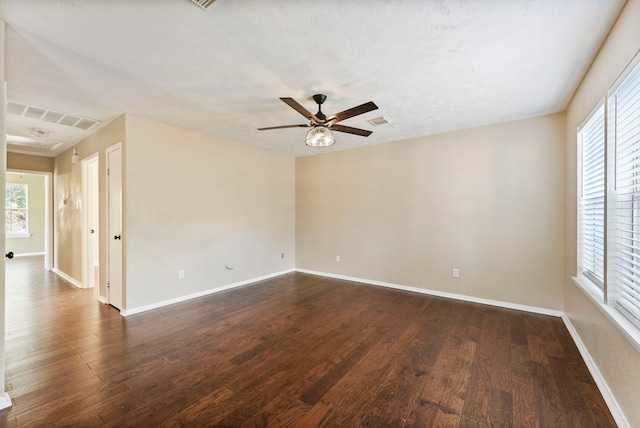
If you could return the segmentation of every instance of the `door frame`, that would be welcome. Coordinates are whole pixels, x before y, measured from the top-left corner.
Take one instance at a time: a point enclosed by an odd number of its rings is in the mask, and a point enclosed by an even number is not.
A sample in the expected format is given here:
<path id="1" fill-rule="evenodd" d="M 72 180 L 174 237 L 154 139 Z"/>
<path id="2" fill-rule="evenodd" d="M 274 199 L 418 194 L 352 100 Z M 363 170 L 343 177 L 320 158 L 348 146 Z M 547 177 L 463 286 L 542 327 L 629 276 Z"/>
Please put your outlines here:
<path id="1" fill-rule="evenodd" d="M 93 195 L 98 199 L 98 205 L 99 207 L 99 153 L 95 153 L 85 158 L 81 162 L 82 176 L 82 185 L 83 197 L 81 230 L 82 234 L 82 282 L 83 288 L 88 288 L 95 287 L 100 288 L 100 281 L 96 284 L 90 287 L 89 274 L 92 268 L 89 264 L 89 252 L 88 243 L 90 223 L 89 212 L 89 194 L 89 186 L 93 185 L 94 189 L 97 190 L 97 195 Z M 98 170 L 98 180 L 95 184 L 90 182 L 88 172 L 88 166 L 95 162 L 95 166 Z M 100 258 L 100 234 L 93 239 L 98 239 L 98 258 Z M 98 207 L 98 217 L 100 211 Z M 100 232 L 99 223 L 98 230 Z"/>
<path id="2" fill-rule="evenodd" d="M 7 168 L 5 172 L 17 174 L 23 174 L 43 176 L 45 181 L 44 186 L 45 193 L 44 214 L 45 219 L 44 230 L 44 270 L 52 270 L 54 267 L 54 251 L 53 228 L 53 172 Z"/>

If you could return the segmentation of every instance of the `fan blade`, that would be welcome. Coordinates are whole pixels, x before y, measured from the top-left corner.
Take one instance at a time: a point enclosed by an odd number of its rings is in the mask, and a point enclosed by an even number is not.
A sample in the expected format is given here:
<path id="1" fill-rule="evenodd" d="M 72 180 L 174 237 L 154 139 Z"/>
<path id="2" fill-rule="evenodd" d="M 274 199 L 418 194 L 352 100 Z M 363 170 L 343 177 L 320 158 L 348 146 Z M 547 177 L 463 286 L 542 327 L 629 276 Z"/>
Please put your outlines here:
<path id="1" fill-rule="evenodd" d="M 377 105 L 371 101 L 366 103 L 349 109 L 338 113 L 327 118 L 327 122 L 336 123 L 355 116 L 374 110 L 378 109 Z"/>
<path id="2" fill-rule="evenodd" d="M 306 125 L 301 124 L 297 125 L 286 125 L 282 126 L 266 127 L 256 129 L 258 130 L 269 130 L 276 129 L 293 128 L 302 127 L 304 128 L 312 126 L 310 125 Z"/>
<path id="3" fill-rule="evenodd" d="M 372 132 L 372 131 L 356 128 L 337 124 L 329 126 L 331 127 L 328 128 L 333 131 L 337 131 L 347 133 L 368 137 Z"/>
<path id="4" fill-rule="evenodd" d="M 320 123 L 320 120 L 313 114 L 306 109 L 300 104 L 292 98 L 286 98 L 288 97 L 283 98 L 281 97 L 280 99 L 292 108 L 298 112 L 306 118 L 315 123 Z"/>

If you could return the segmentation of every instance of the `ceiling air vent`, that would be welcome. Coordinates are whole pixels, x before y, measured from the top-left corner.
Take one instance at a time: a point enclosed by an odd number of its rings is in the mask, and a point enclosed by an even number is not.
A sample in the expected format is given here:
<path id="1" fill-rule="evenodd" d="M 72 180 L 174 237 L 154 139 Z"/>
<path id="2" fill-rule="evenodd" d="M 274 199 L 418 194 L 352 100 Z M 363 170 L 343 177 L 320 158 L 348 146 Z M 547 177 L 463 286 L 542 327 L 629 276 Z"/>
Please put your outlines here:
<path id="1" fill-rule="evenodd" d="M 208 10 L 211 5 L 216 1 L 214 0 L 190 0 L 194 3 L 200 7 L 204 10 Z"/>
<path id="2" fill-rule="evenodd" d="M 64 116 L 64 114 L 56 112 L 48 111 L 42 118 L 42 120 L 52 123 L 58 123 Z"/>
<path id="3" fill-rule="evenodd" d="M 34 119 L 38 119 L 38 120 L 42 118 L 46 112 L 46 110 L 39 108 L 31 106 L 28 106 L 25 112 L 24 111 L 24 116 L 30 118 Z"/>
<path id="4" fill-rule="evenodd" d="M 7 113 L 52 123 L 73 127 L 84 130 L 89 130 L 96 126 L 100 121 L 79 116 L 46 109 L 42 108 L 9 101 L 7 104 Z"/>
<path id="5" fill-rule="evenodd" d="M 383 116 L 379 117 L 367 120 L 369 121 L 372 125 L 377 126 L 391 123 L 391 121 L 387 118 Z"/>
<path id="6" fill-rule="evenodd" d="M 8 102 L 7 105 L 7 112 L 8 114 L 21 115 L 24 113 L 27 107 L 26 105 L 12 102 Z"/>

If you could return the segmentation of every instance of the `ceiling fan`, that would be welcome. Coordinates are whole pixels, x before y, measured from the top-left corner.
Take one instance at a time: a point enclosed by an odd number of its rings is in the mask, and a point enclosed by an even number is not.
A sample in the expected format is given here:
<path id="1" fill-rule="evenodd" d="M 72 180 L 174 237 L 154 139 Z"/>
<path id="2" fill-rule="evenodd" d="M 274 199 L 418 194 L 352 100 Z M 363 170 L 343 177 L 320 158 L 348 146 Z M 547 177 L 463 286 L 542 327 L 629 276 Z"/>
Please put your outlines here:
<path id="1" fill-rule="evenodd" d="M 330 131 L 337 131 L 366 137 L 370 135 L 372 131 L 346 126 L 337 123 L 350 118 L 379 108 L 371 101 L 327 117 L 321 110 L 321 106 L 328 97 L 323 94 L 314 94 L 313 99 L 318 105 L 318 112 L 314 115 L 292 98 L 282 97 L 280 99 L 292 108 L 309 120 L 309 124 L 289 125 L 270 127 L 258 128 L 258 130 L 267 130 L 300 127 L 305 128 L 313 128 L 307 132 L 306 144 L 310 146 L 320 147 L 329 146 L 335 143 Z"/>

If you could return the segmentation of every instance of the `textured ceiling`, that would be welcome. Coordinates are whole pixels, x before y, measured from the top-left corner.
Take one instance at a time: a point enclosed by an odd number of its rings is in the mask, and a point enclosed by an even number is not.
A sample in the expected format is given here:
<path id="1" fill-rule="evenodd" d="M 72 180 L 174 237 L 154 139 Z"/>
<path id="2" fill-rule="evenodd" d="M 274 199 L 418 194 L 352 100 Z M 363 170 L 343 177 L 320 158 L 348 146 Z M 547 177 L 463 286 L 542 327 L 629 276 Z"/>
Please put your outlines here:
<path id="1" fill-rule="evenodd" d="M 99 120 L 103 125 L 125 111 L 233 140 L 297 156 L 393 141 L 563 111 L 623 5 L 624 0 L 324 0 L 217 0 L 206 12 L 188 0 L 7 0 L 0 2 L 0 16 L 5 22 L 5 62 L 9 101 Z M 322 109 L 328 115 L 372 100 L 380 109 L 343 121 L 344 125 L 373 130 L 368 138 L 335 132 L 336 144 L 330 148 L 310 149 L 304 145 L 305 128 L 257 131 L 258 127 L 305 123 L 305 119 L 277 98 L 293 97 L 311 111 L 316 112 L 311 96 L 317 92 L 329 95 Z M 9 146 L 9 150 L 53 156 L 65 150 L 101 126 L 85 131 L 7 114 L 8 134 L 27 135 L 32 126 L 49 132 L 49 136 L 31 145 Z M 393 123 L 375 127 L 366 120 L 384 115 Z M 65 144 L 52 151 L 51 146 L 60 142 Z"/>

